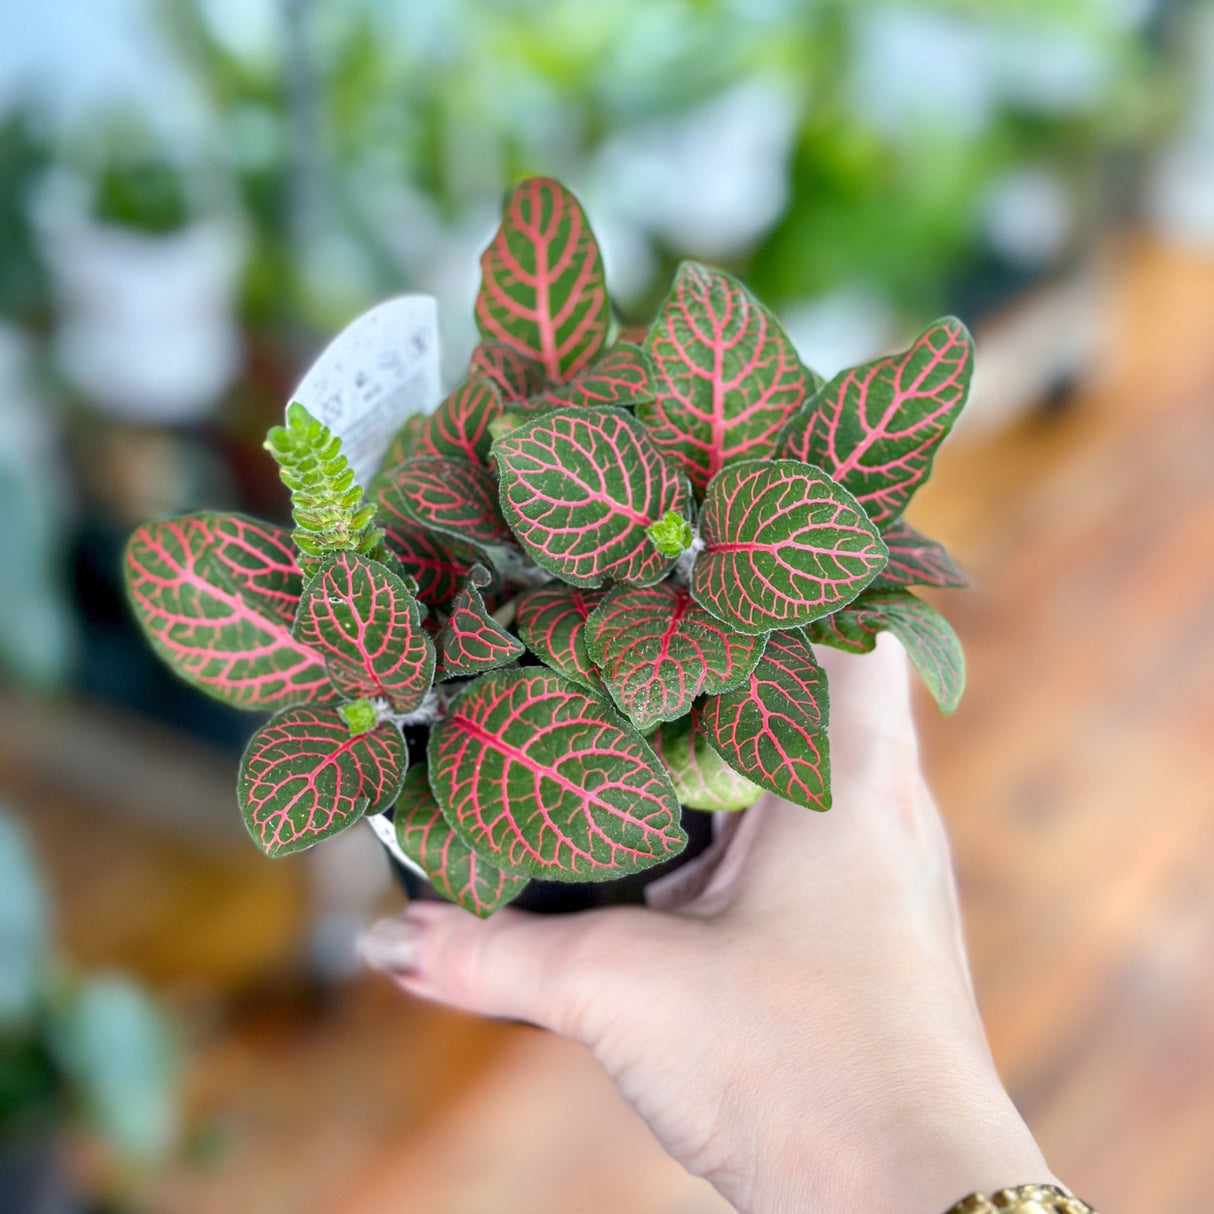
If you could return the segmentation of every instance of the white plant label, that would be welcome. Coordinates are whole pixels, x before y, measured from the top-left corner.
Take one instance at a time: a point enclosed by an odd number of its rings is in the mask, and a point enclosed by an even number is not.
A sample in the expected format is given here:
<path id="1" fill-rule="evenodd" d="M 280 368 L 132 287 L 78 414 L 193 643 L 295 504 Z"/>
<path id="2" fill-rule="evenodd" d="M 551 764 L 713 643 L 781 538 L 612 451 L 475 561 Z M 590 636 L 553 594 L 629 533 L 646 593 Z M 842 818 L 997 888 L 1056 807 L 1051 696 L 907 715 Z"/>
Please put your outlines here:
<path id="1" fill-rule="evenodd" d="M 305 375 L 291 399 L 299 402 L 338 435 L 359 483 L 365 487 L 375 473 L 392 437 L 411 413 L 433 411 L 441 396 L 437 302 L 432 296 L 408 295 L 392 298 L 369 309 L 344 329 L 327 347 Z"/>

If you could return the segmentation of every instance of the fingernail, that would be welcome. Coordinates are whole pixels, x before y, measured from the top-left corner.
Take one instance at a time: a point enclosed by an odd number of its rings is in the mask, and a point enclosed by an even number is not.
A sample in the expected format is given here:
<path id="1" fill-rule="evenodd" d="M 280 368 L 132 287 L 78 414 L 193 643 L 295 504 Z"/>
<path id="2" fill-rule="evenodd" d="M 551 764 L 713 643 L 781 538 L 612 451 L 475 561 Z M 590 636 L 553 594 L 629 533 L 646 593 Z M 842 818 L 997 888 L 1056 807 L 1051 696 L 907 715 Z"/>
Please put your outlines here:
<path id="1" fill-rule="evenodd" d="M 372 969 L 387 974 L 409 973 L 416 968 L 420 951 L 420 926 L 400 918 L 387 918 L 375 922 L 364 934 L 359 943 L 359 951 L 365 963 Z"/>

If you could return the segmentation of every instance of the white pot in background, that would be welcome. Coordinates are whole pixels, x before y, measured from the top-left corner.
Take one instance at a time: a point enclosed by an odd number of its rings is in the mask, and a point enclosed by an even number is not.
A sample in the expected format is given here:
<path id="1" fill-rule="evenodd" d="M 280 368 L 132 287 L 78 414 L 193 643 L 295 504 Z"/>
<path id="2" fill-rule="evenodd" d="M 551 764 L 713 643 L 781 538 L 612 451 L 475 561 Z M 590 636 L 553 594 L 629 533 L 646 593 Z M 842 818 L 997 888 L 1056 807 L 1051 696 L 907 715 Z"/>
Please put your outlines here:
<path id="1" fill-rule="evenodd" d="M 247 242 L 238 220 L 221 216 L 199 220 L 175 232 L 157 235 L 94 221 L 79 190 L 69 188 L 52 195 L 40 215 L 40 240 L 53 273 L 59 316 L 54 352 L 64 373 L 99 409 L 126 420 L 163 424 L 185 423 L 207 416 L 239 369 L 240 341 L 235 312 L 238 281 Z"/>

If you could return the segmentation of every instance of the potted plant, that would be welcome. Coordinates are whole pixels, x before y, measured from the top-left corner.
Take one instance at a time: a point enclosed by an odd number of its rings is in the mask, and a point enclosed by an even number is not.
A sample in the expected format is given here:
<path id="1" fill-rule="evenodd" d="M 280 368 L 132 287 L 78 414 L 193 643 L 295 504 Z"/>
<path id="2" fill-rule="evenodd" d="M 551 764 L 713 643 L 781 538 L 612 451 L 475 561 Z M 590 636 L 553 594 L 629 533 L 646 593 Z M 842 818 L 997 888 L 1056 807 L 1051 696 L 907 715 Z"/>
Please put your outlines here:
<path id="1" fill-rule="evenodd" d="M 483 255 L 476 316 L 481 336 L 464 381 L 430 414 L 412 415 L 391 442 L 367 491 L 356 482 L 337 437 L 297 402 L 266 441 L 293 496 L 294 532 L 237 515 L 199 514 L 142 525 L 127 546 L 126 574 L 132 605 L 153 647 L 188 681 L 231 705 L 276 714 L 253 735 L 241 763 L 237 797 L 252 839 L 271 857 L 304 849 L 374 814 L 441 894 L 481 916 L 518 897 L 530 879 L 597 884 L 673 860 L 687 844 L 684 811 L 741 811 L 767 789 L 811 810 L 829 809 L 828 687 L 811 642 L 866 652 L 882 629 L 897 634 L 944 712 L 955 708 L 964 682 L 963 658 L 953 629 L 911 587 L 966 584 L 945 551 L 901 519 L 965 401 L 973 362 L 972 339 L 956 319 L 934 322 L 906 350 L 823 381 L 803 365 L 775 317 L 731 276 L 692 262 L 684 263 L 652 327 L 615 334 L 600 253 L 579 202 L 555 181 L 530 178 L 509 195 L 501 226 Z"/>

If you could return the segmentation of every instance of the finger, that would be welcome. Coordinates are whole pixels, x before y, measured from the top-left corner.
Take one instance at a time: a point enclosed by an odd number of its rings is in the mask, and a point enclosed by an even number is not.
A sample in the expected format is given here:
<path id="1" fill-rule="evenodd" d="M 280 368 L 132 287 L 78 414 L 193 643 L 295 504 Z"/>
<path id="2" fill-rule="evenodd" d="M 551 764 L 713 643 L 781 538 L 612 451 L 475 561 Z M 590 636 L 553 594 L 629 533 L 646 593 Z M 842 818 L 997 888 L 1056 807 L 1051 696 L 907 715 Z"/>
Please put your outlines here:
<path id="1" fill-rule="evenodd" d="M 439 903 L 414 903 L 400 916 L 376 922 L 364 936 L 359 946 L 367 965 L 390 976 L 411 993 L 472 1012 L 530 1022 L 568 1036 L 582 1038 L 585 1009 L 620 955 L 640 932 L 623 909 L 590 911 L 572 915 L 540 916 L 504 908 L 482 922 L 459 908 Z"/>

